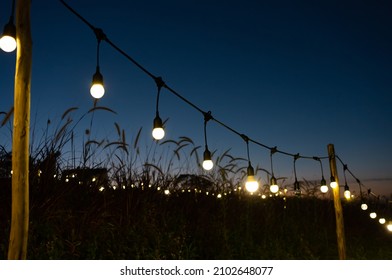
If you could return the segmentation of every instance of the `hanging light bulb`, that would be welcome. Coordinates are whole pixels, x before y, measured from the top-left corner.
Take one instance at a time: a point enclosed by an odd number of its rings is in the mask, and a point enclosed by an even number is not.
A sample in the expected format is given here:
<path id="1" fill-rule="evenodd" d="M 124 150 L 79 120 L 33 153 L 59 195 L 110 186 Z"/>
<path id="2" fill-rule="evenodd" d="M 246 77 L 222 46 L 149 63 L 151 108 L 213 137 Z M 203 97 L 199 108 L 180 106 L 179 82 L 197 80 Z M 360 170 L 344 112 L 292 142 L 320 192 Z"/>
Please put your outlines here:
<path id="1" fill-rule="evenodd" d="M 105 92 L 103 80 L 103 77 L 99 70 L 99 68 L 98 66 L 94 75 L 93 74 L 92 84 L 90 89 L 90 93 L 94 98 L 98 99 L 102 98 Z"/>
<path id="2" fill-rule="evenodd" d="M 368 209 L 368 205 L 366 203 L 362 202 L 361 207 L 362 210 L 366 211 Z"/>
<path id="3" fill-rule="evenodd" d="M 374 212 L 372 212 L 368 215 L 370 215 L 370 218 L 375 219 L 377 216 L 378 215 Z"/>
<path id="4" fill-rule="evenodd" d="M 273 147 L 270 152 L 270 157 L 271 171 L 270 188 L 270 192 L 275 194 L 276 193 L 279 191 L 279 186 L 277 184 L 277 180 L 274 175 L 273 165 L 273 161 L 272 158 L 273 154 L 277 152 L 277 147 Z"/>
<path id="5" fill-rule="evenodd" d="M 326 181 L 323 176 L 320 184 L 320 191 L 323 193 L 327 193 L 329 189 L 327 185 L 326 186 Z"/>
<path id="6" fill-rule="evenodd" d="M 300 196 L 301 194 L 300 183 L 296 180 L 298 179 L 295 179 L 294 186 L 294 191 L 295 195 Z"/>
<path id="7" fill-rule="evenodd" d="M 389 224 L 387 226 L 388 231 L 392 232 L 392 224 L 390 221 Z"/>
<path id="8" fill-rule="evenodd" d="M 386 223 L 386 219 L 384 218 L 380 218 L 379 221 L 379 223 L 383 225 L 384 224 Z"/>
<path id="9" fill-rule="evenodd" d="M 165 134 L 165 132 L 163 128 L 163 123 L 161 119 L 158 114 L 157 114 L 153 122 L 153 126 L 152 135 L 155 140 L 160 140 L 164 138 Z"/>
<path id="10" fill-rule="evenodd" d="M 203 159 L 203 164 L 202 164 L 204 169 L 208 171 L 212 169 L 214 165 L 212 160 L 211 159 L 211 152 L 209 151 L 207 145 L 203 155 L 204 161 Z"/>
<path id="11" fill-rule="evenodd" d="M 160 92 L 162 88 L 165 84 L 162 78 L 160 77 L 155 77 L 154 79 L 156 83 L 157 87 L 156 109 L 156 116 L 153 122 L 153 126 L 152 135 L 155 140 L 160 140 L 164 138 L 165 134 L 165 133 L 162 120 L 159 115 L 159 104 Z"/>
<path id="12" fill-rule="evenodd" d="M 345 184 L 344 191 L 344 196 L 347 200 L 351 198 L 351 193 L 347 184 Z"/>
<path id="13" fill-rule="evenodd" d="M 259 186 L 259 184 L 256 180 L 254 176 L 254 170 L 250 163 L 247 169 L 247 180 L 245 186 L 245 187 L 248 192 L 253 193 L 257 191 Z"/>
<path id="14" fill-rule="evenodd" d="M 204 134 L 205 146 L 205 150 L 203 156 L 203 163 L 202 165 L 204 169 L 208 171 L 212 169 L 214 165 L 212 159 L 211 153 L 208 148 L 207 133 L 207 125 L 208 121 L 212 119 L 212 116 L 210 110 L 209 112 L 205 112 L 203 113 L 204 117 Z"/>
<path id="15" fill-rule="evenodd" d="M 15 4 L 15 0 L 12 1 L 12 6 L 11 15 L 9 21 L 5 26 L 3 32 L 3 33 L 0 39 L 0 47 L 3 51 L 8 52 L 12 52 L 16 49 L 17 45 L 16 40 L 16 28 L 14 24 Z"/>
<path id="16" fill-rule="evenodd" d="M 270 192 L 273 193 L 277 193 L 279 190 L 279 186 L 277 185 L 277 181 L 275 177 L 273 175 L 270 180 Z"/>
<path id="17" fill-rule="evenodd" d="M 338 187 L 338 185 L 334 177 L 335 176 L 331 176 L 330 180 L 331 182 L 330 181 L 330 186 L 333 190 L 334 189 Z"/>
<path id="18" fill-rule="evenodd" d="M 5 25 L 3 33 L 0 39 L 0 47 L 3 51 L 8 52 L 13 52 L 16 48 L 17 44 L 16 43 L 16 28 L 12 21 L 10 19 L 10 22 L 9 22 Z"/>

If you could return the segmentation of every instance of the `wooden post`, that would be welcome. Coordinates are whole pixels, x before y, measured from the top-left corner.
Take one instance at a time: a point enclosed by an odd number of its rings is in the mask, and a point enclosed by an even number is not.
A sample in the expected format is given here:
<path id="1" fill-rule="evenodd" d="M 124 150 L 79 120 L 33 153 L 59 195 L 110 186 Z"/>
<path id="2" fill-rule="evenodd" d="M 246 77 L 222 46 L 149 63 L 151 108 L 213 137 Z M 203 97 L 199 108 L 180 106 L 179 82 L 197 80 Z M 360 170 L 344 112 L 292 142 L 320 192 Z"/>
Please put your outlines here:
<path id="1" fill-rule="evenodd" d="M 30 25 L 30 6 L 31 0 L 18 0 L 16 7 L 16 20 L 17 48 L 15 78 L 14 89 L 14 112 L 13 131 L 12 154 L 12 168 L 13 172 L 12 179 L 12 207 L 11 226 L 8 255 L 8 259 L 26 259 L 27 255 L 27 249 L 29 218 L 29 144 L 30 122 L 30 91 L 31 77 L 32 55 L 32 43 Z"/>
<path id="2" fill-rule="evenodd" d="M 338 174 L 336 164 L 335 152 L 333 144 L 329 144 L 328 147 L 329 162 L 331 174 L 334 178 L 338 186 L 333 189 L 334 209 L 335 209 L 336 225 L 337 243 L 338 247 L 339 259 L 344 260 L 346 259 L 346 251 L 345 238 L 344 225 L 343 212 L 340 198 L 340 194 Z"/>

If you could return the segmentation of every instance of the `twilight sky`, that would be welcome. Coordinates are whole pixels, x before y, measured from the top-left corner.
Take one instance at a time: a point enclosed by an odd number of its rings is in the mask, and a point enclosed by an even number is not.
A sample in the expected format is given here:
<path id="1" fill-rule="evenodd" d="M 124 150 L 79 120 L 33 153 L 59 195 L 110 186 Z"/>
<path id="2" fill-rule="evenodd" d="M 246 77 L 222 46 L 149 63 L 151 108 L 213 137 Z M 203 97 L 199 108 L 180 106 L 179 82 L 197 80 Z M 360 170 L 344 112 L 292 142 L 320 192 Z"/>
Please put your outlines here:
<path id="1" fill-rule="evenodd" d="M 162 77 L 168 85 L 205 111 L 212 111 L 213 116 L 238 131 L 270 147 L 275 146 L 284 151 L 305 156 L 327 156 L 327 144 L 333 143 L 337 154 L 363 183 L 377 193 L 392 193 L 392 109 L 391 81 L 392 65 L 392 4 L 389 0 L 381 1 L 265 1 L 157 0 L 135 1 L 115 0 L 109 1 L 67 0 L 70 5 L 96 27 L 102 28 L 110 40 L 154 74 Z M 53 126 L 59 124 L 62 113 L 70 107 L 77 107 L 79 116 L 91 108 L 93 101 L 89 93 L 89 88 L 96 64 L 96 38 L 92 31 L 57 0 L 32 1 L 31 13 L 33 44 L 32 104 L 32 123 L 37 135 L 43 132 L 49 117 Z M 99 105 L 111 108 L 117 115 L 102 111 L 95 114 L 92 134 L 98 138 L 117 138 L 113 122 L 118 122 L 131 142 L 139 128 L 143 127 L 141 139 L 143 147 L 152 145 L 151 128 L 155 112 L 156 87 L 154 82 L 106 43 L 102 41 L 100 57 L 101 72 L 104 76 L 106 92 Z M 162 119 L 170 118 L 166 127 L 167 139 L 176 139 L 180 136 L 187 136 L 193 139 L 196 145 L 203 145 L 203 116 L 168 91 L 162 90 L 159 108 Z M 211 121 L 208 125 L 209 148 L 218 154 L 230 148 L 233 156 L 246 157 L 246 145 L 241 138 Z M 13 102 L 13 82 L 15 54 L 0 52 L 0 111 L 9 111 Z M 297 177 L 313 180 L 321 177 L 319 164 L 312 160 L 298 160 Z M 274 169 L 277 176 L 293 177 L 293 158 L 278 154 L 274 158 Z M 270 170 L 268 150 L 250 144 L 252 163 Z M 8 20 L 12 1 L 2 1 L 0 9 L 0 23 L 2 27 Z M 0 129 L 0 144 L 11 150 L 11 136 L 6 126 Z M 347 175 L 350 186 L 355 191 L 359 186 Z M 79 125 L 81 136 L 88 126 L 87 122 Z M 324 174 L 329 178 L 328 162 L 324 161 Z M 341 182 L 343 168 L 338 164 Z"/>

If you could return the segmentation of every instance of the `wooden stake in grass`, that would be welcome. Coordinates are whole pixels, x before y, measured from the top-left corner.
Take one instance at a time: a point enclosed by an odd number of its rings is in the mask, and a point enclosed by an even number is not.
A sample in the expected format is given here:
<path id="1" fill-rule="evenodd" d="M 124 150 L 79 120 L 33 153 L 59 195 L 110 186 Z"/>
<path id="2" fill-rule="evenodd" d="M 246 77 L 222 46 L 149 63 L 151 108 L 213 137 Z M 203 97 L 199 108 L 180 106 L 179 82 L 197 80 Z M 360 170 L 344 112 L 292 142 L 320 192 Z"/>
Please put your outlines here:
<path id="1" fill-rule="evenodd" d="M 31 77 L 32 55 L 32 43 L 30 25 L 30 8 L 31 0 L 18 0 L 16 8 L 17 52 L 14 91 L 14 112 L 13 133 L 12 156 L 12 168 L 13 172 L 12 181 L 12 209 L 11 226 L 8 255 L 8 259 L 26 259 L 27 255 L 27 249 L 29 218 L 29 155 L 30 111 L 30 93 Z"/>
<path id="2" fill-rule="evenodd" d="M 344 225 L 343 212 L 340 197 L 339 182 L 337 169 L 336 164 L 335 152 L 333 143 L 328 145 L 329 165 L 330 163 L 331 176 L 333 176 L 338 187 L 332 188 L 334 201 L 334 205 L 336 221 L 336 227 L 337 241 L 339 257 L 342 260 L 346 259 L 346 249 L 345 240 Z"/>

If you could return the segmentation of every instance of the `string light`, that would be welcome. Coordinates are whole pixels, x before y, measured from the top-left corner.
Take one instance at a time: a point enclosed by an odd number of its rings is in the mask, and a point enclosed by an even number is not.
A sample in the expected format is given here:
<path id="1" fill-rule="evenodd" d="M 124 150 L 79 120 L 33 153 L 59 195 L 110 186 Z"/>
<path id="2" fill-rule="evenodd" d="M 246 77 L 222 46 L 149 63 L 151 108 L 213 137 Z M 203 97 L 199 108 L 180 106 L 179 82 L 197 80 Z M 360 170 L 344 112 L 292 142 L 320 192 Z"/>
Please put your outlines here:
<path id="1" fill-rule="evenodd" d="M 372 212 L 369 214 L 370 218 L 375 219 L 377 216 L 376 212 Z"/>
<path id="2" fill-rule="evenodd" d="M 4 27 L 3 33 L 0 39 L 0 47 L 3 51 L 8 52 L 12 52 L 16 49 L 17 45 L 16 40 L 16 28 L 14 22 L 15 4 L 15 0 L 13 0 L 12 4 L 12 8 L 11 15 L 9 21 Z"/>
<path id="3" fill-rule="evenodd" d="M 173 89 L 163 82 L 161 78 L 154 75 L 136 61 L 107 38 L 101 29 L 97 29 L 82 17 L 66 3 L 62 0 L 60 0 L 67 8 L 77 16 L 95 32 L 98 38 L 97 57 L 97 67 L 96 74 L 94 74 L 93 80 L 100 82 L 101 81 L 103 92 L 101 92 L 102 97 L 104 93 L 103 82 L 103 78 L 99 70 L 99 44 L 101 40 L 106 42 L 129 60 L 141 70 L 155 80 L 162 83 L 158 87 L 157 104 L 158 106 L 159 95 L 160 89 L 163 87 L 173 94 L 204 115 L 207 114 L 201 109 L 182 96 Z M 276 149 L 276 147 L 272 148 L 245 136 L 247 144 L 248 154 L 247 183 L 245 184 L 248 191 L 251 190 L 257 191 L 259 185 L 254 176 L 254 171 L 249 156 L 249 141 L 264 148 L 268 149 L 273 153 L 277 152 L 289 156 L 294 156 L 294 168 L 295 176 L 294 189 L 297 195 L 301 195 L 300 184 L 297 179 L 295 162 L 299 158 L 311 159 L 315 157 L 301 156 Z M 154 120 L 154 129 L 158 133 L 153 133 L 153 137 L 156 139 L 162 139 L 165 133 L 163 129 L 163 123 L 159 115 L 157 106 L 157 112 L 156 117 Z M 210 118 L 214 121 L 232 132 L 244 138 L 244 134 L 241 133 L 215 118 Z M 211 158 L 211 154 L 206 143 L 205 153 L 202 155 L 206 162 Z M 330 184 L 331 188 L 335 188 L 339 186 L 332 175 Z M 326 185 L 324 187 L 324 176 L 321 164 L 322 176 L 321 184 L 320 188 L 323 187 L 323 190 L 327 190 Z M 276 179 L 273 175 L 270 181 L 271 185 L 274 185 Z M 361 209 L 367 208 L 367 203 L 361 203 Z M 210 165 L 213 164 L 211 159 Z M 327 156 L 322 158 L 328 158 Z"/>
<path id="4" fill-rule="evenodd" d="M 259 186 L 259 184 L 255 178 L 254 175 L 255 175 L 254 170 L 251 164 L 250 158 L 249 147 L 249 138 L 245 135 L 241 135 L 241 136 L 246 143 L 247 151 L 248 162 L 247 173 L 247 180 L 245 186 L 246 190 L 251 193 L 253 193 L 257 191 Z"/>
<path id="5" fill-rule="evenodd" d="M 299 154 L 295 154 L 297 155 L 294 155 L 294 172 L 295 178 L 294 187 L 294 191 L 295 195 L 300 196 L 301 194 L 300 184 L 297 179 L 296 166 L 296 162 L 299 157 Z"/>
<path id="6" fill-rule="evenodd" d="M 103 77 L 100 71 L 99 59 L 100 45 L 101 41 L 105 39 L 107 37 L 106 36 L 101 29 L 99 29 L 95 28 L 94 31 L 96 35 L 97 41 L 97 56 L 96 58 L 97 62 L 96 71 L 93 76 L 90 90 L 90 94 L 91 94 L 93 98 L 98 99 L 102 98 L 105 92 Z"/>
<path id="7" fill-rule="evenodd" d="M 351 197 L 351 193 L 349 189 L 349 186 L 348 186 L 346 177 L 347 165 L 344 164 L 343 166 L 344 182 L 345 180 L 344 191 L 344 196 L 348 201 Z"/>
<path id="8" fill-rule="evenodd" d="M 273 193 L 277 193 L 279 190 L 279 186 L 277 184 L 277 180 L 274 175 L 273 166 L 272 157 L 275 152 L 276 154 L 277 148 L 278 147 L 275 147 L 271 149 L 270 154 L 271 172 L 270 187 L 270 191 Z"/>
<path id="9" fill-rule="evenodd" d="M 205 150 L 203 156 L 203 163 L 202 165 L 204 169 L 208 171 L 212 169 L 214 165 L 212 159 L 211 153 L 208 148 L 207 135 L 207 129 L 206 131 L 207 122 L 212 119 L 212 116 L 210 111 L 205 114 L 204 115 L 204 134 L 205 146 Z"/>
<path id="10" fill-rule="evenodd" d="M 162 120 L 159 115 L 159 103 L 160 93 L 162 88 L 165 84 L 161 77 L 156 77 L 155 80 L 157 87 L 156 109 L 156 117 L 154 118 L 153 125 L 152 135 L 155 140 L 160 140 L 164 138 L 165 134 L 165 133 Z"/>
<path id="11" fill-rule="evenodd" d="M 322 161 L 321 160 L 319 157 L 315 157 L 313 158 L 317 161 L 319 161 L 320 165 L 321 172 L 322 176 L 320 183 L 320 191 L 323 193 L 327 193 L 329 189 L 327 185 L 326 186 L 326 181 L 324 177 Z"/>

